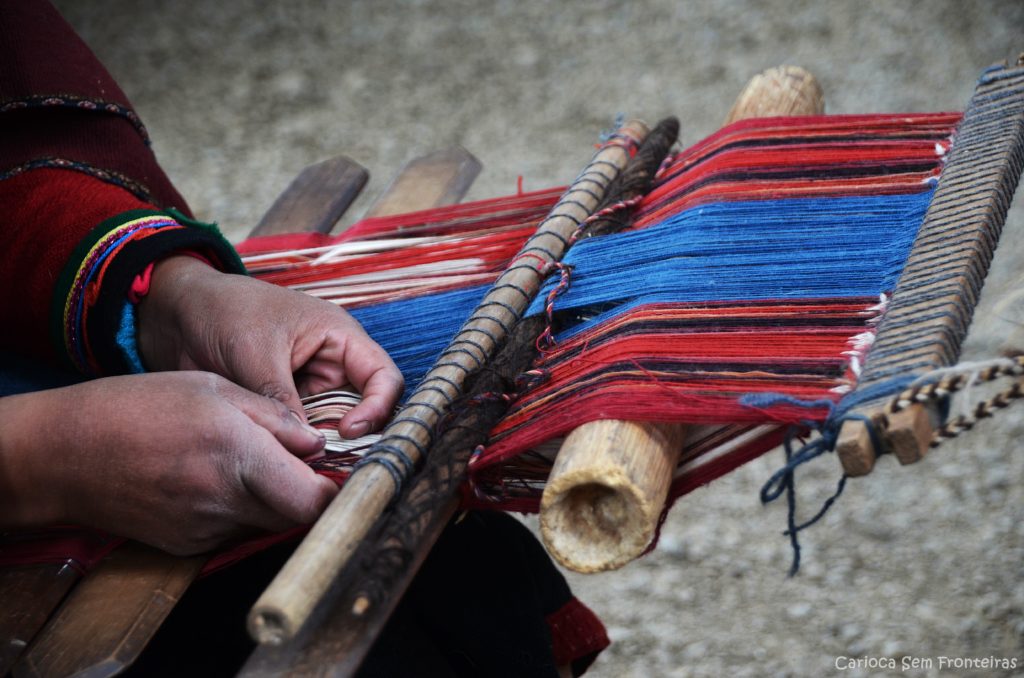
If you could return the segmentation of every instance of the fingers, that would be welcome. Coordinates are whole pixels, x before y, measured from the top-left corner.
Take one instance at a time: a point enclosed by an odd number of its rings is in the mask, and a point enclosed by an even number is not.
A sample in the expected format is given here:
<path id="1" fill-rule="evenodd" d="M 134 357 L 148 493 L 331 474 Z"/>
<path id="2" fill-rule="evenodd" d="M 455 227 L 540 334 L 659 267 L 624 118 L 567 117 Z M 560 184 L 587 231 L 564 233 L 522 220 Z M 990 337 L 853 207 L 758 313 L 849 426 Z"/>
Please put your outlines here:
<path id="1" fill-rule="evenodd" d="M 306 422 L 303 408 L 296 395 L 297 410 L 292 410 L 282 399 L 257 394 L 226 381 L 219 381 L 218 384 L 223 396 L 251 420 L 267 431 L 286 449 L 299 457 L 304 458 L 320 453 L 323 449 L 326 442 L 324 434 Z"/>
<path id="2" fill-rule="evenodd" d="M 403 390 L 404 380 L 401 373 L 387 354 L 366 335 L 354 337 L 347 349 L 345 358 L 346 374 L 349 380 L 362 394 L 362 402 L 345 415 L 339 425 L 339 431 L 344 438 L 357 438 L 384 425 L 392 416 L 394 407 Z"/>
<path id="3" fill-rule="evenodd" d="M 299 420 L 304 423 L 306 419 L 300 396 L 296 388 L 292 373 L 286 359 L 277 361 L 268 359 L 261 367 L 255 369 L 252 374 L 242 371 L 240 373 L 239 383 L 262 396 L 279 401 L 298 416 Z"/>

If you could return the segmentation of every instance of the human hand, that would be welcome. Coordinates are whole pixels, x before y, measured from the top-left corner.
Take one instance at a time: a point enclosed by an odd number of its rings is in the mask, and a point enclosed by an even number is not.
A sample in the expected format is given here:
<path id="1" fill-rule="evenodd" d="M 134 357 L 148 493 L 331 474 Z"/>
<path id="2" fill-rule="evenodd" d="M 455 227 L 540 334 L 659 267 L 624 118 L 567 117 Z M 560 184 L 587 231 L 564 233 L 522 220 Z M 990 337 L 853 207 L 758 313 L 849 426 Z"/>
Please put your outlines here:
<path id="1" fill-rule="evenodd" d="M 14 527 L 66 523 L 83 524 L 142 541 L 178 555 L 202 552 L 255 528 L 277 531 L 314 521 L 338 491 L 333 482 L 312 472 L 298 457 L 320 452 L 324 437 L 300 421 L 278 400 L 254 394 L 216 375 L 196 371 L 110 377 L 64 388 L 0 398 L 0 526 Z"/>
<path id="2" fill-rule="evenodd" d="M 304 418 L 300 397 L 350 385 L 362 393 L 363 401 L 342 419 L 338 430 L 344 438 L 356 438 L 385 424 L 402 389 L 402 376 L 389 357 L 343 309 L 318 299 L 243 276 L 223 274 L 190 256 L 171 256 L 154 267 L 150 293 L 139 304 L 139 345 L 143 361 L 151 370 L 203 370 L 217 373 L 259 394 L 278 399 Z"/>

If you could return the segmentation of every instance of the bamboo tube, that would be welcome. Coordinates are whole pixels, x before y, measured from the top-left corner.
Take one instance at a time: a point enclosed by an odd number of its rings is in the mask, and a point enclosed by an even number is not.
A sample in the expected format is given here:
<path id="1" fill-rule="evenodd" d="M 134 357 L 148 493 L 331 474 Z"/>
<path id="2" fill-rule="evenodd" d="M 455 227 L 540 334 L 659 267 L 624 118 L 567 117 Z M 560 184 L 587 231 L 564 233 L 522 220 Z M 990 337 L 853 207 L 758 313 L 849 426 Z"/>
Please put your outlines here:
<path id="1" fill-rule="evenodd" d="M 374 450 L 397 469 L 403 467 L 402 455 L 416 464 L 430 444 L 433 431 L 451 401 L 457 397 L 467 375 L 490 358 L 510 326 L 514 325 L 540 287 L 549 263 L 560 259 L 576 226 L 597 207 L 609 182 L 623 169 L 630 156 L 621 139 L 626 138 L 638 143 L 647 134 L 647 126 L 637 121 L 629 121 L 618 131 L 617 138 L 602 147 L 520 252 L 515 261 L 498 280 L 387 429 Z M 343 488 L 250 612 L 248 626 L 251 635 L 260 643 L 278 644 L 295 635 L 355 550 L 399 490 L 388 466 L 371 462 L 356 469 Z"/>
<path id="2" fill-rule="evenodd" d="M 579 572 L 590 573 L 619 568 L 641 555 L 653 538 L 682 448 L 685 426 L 681 424 L 641 423 L 616 420 L 601 420 L 582 425 L 571 433 L 564 441 L 548 480 L 541 502 L 540 521 L 542 538 L 553 557 L 565 567 Z M 798 67 L 782 66 L 769 69 L 751 79 L 732 107 L 725 124 L 747 118 L 786 115 L 811 115 L 824 113 L 822 90 L 810 72 Z"/>

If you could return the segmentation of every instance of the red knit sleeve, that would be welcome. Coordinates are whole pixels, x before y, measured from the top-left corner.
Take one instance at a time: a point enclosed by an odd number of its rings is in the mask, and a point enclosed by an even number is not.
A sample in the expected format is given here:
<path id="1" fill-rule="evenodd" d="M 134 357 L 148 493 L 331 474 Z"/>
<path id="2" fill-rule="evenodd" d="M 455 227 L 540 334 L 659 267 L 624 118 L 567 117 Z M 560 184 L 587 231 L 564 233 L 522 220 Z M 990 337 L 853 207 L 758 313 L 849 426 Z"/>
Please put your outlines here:
<path id="1" fill-rule="evenodd" d="M 129 370 L 115 342 L 132 279 L 152 262 L 174 251 L 196 251 L 224 271 L 244 271 L 233 249 L 213 227 L 193 221 L 185 203 L 157 163 L 143 125 L 108 72 L 51 5 L 43 0 L 0 1 L 0 234 L 5 246 L 4 264 L 0 271 L 0 313 L 16 331 L 0 334 L 0 348 L 64 363 L 92 375 Z"/>
<path id="2" fill-rule="evenodd" d="M 64 364 L 90 375 L 130 371 L 116 345 L 116 337 L 133 280 L 148 264 L 175 251 L 195 251 L 221 270 L 239 272 L 244 270 L 234 251 L 214 227 L 197 223 L 180 214 L 170 214 L 136 198 L 128 191 L 82 173 L 57 169 L 37 169 L 0 181 L 0 228 L 7 245 L 6 263 L 0 270 L 0 317 L 12 319 L 15 331 L 0 334 L 0 346 L 14 352 Z"/>

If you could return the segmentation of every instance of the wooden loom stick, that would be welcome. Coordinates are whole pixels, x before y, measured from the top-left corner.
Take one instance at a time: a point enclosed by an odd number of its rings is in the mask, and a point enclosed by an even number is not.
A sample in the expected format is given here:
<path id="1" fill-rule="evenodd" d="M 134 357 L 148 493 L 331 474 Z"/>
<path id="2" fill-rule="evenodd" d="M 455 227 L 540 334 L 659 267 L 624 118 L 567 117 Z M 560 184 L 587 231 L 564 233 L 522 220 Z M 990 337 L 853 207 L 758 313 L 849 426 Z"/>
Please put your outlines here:
<path id="1" fill-rule="evenodd" d="M 347 611 L 334 604 L 339 596 L 348 591 L 352 583 L 350 578 L 341 577 L 318 604 L 309 621 L 301 630 L 301 635 L 282 645 L 259 645 L 239 675 L 259 676 L 300 675 L 328 671 L 334 675 L 347 675 L 356 671 L 388 618 L 393 606 L 376 610 L 373 616 L 337 619 Z M 367 211 L 365 217 L 375 217 L 412 212 L 457 202 L 481 168 L 480 162 L 460 147 L 454 147 L 409 162 L 389 186 L 385 195 Z M 457 499 L 436 522 L 437 534 L 444 527 L 457 505 Z M 429 549 L 425 549 L 408 573 L 408 580 L 412 578 Z M 457 166 L 473 176 L 453 177 L 451 170 Z M 448 170 L 438 167 L 438 158 L 444 158 L 451 164 Z M 452 185 L 465 186 L 456 196 L 446 186 Z M 357 552 L 373 548 L 373 542 L 365 542 Z M 402 594 L 398 591 L 389 602 L 397 603 Z M 403 592 L 408 581 L 395 585 Z M 420 175 L 402 179 L 408 172 Z M 353 602 L 349 599 L 347 609 L 351 609 Z M 437 538 L 435 533 L 430 544 Z"/>
<path id="2" fill-rule="evenodd" d="M 905 375 L 919 376 L 956 362 L 1024 163 L 1024 56 L 1013 66 L 992 67 L 982 76 L 957 131 L 937 187 L 867 359 L 857 390 L 879 385 Z M 915 462 L 926 454 L 939 421 L 935 405 L 912 404 L 901 410 L 879 410 L 878 400 L 858 407 L 856 414 L 869 419 L 882 450 L 876 450 L 867 422 L 860 420 L 844 422 L 836 447 L 846 475 L 859 476 L 872 472 L 878 452 L 893 452 L 902 464 Z"/>
<path id="3" fill-rule="evenodd" d="M 545 486 L 540 509 L 541 535 L 550 553 L 563 566 L 579 572 L 590 573 L 619 568 L 641 555 L 653 539 L 682 449 L 686 426 L 681 424 L 600 420 L 581 425 L 568 435 L 562 445 Z M 822 90 L 810 72 L 798 67 L 782 66 L 769 69 L 752 78 L 739 96 L 726 119 L 725 125 L 745 118 L 787 115 L 811 115 L 824 113 Z"/>
<path id="4" fill-rule="evenodd" d="M 539 289 L 550 263 L 559 259 L 568 246 L 568 238 L 598 204 L 607 185 L 627 163 L 630 154 L 628 147 L 642 140 L 648 130 L 642 122 L 629 121 L 620 129 L 613 140 L 602 147 L 497 281 L 387 429 L 374 450 L 383 463 L 369 463 L 356 468 L 341 491 L 276 578 L 254 606 L 249 618 L 249 631 L 260 643 L 279 643 L 296 634 L 349 558 L 399 490 L 396 476 L 407 461 L 416 464 L 431 441 L 434 430 L 452 400 L 458 396 L 468 374 L 488 360 Z"/>
<path id="5" fill-rule="evenodd" d="M 307 167 L 299 174 L 277 199 L 250 233 L 249 237 L 306 232 L 330 233 L 336 223 L 359 195 L 369 178 L 369 171 L 345 156 L 338 156 Z"/>
<path id="6" fill-rule="evenodd" d="M 206 556 L 176 557 L 137 543 L 128 543 L 117 549 L 100 563 L 72 593 L 64 605 L 41 632 L 39 630 L 77 579 L 69 576 L 71 568 L 65 567 L 52 585 L 24 604 L 31 606 L 34 628 L 25 623 L 20 634 L 28 639 L 39 635 L 13 673 L 17 676 L 71 675 L 82 673 L 93 675 L 112 675 L 131 665 L 203 567 Z M 306 232 L 329 232 L 365 185 L 369 172 L 343 155 L 306 167 L 283 192 L 253 230 L 250 236 Z M 0 670 L 0 675 L 6 675 L 9 664 Z M 5 601 L 18 599 L 4 595 Z"/>
<path id="7" fill-rule="evenodd" d="M 458 203 L 465 195 L 482 168 L 481 162 L 461 146 L 453 146 L 411 160 L 397 174 L 382 194 L 368 210 L 364 217 L 380 217 L 411 212 Z"/>

